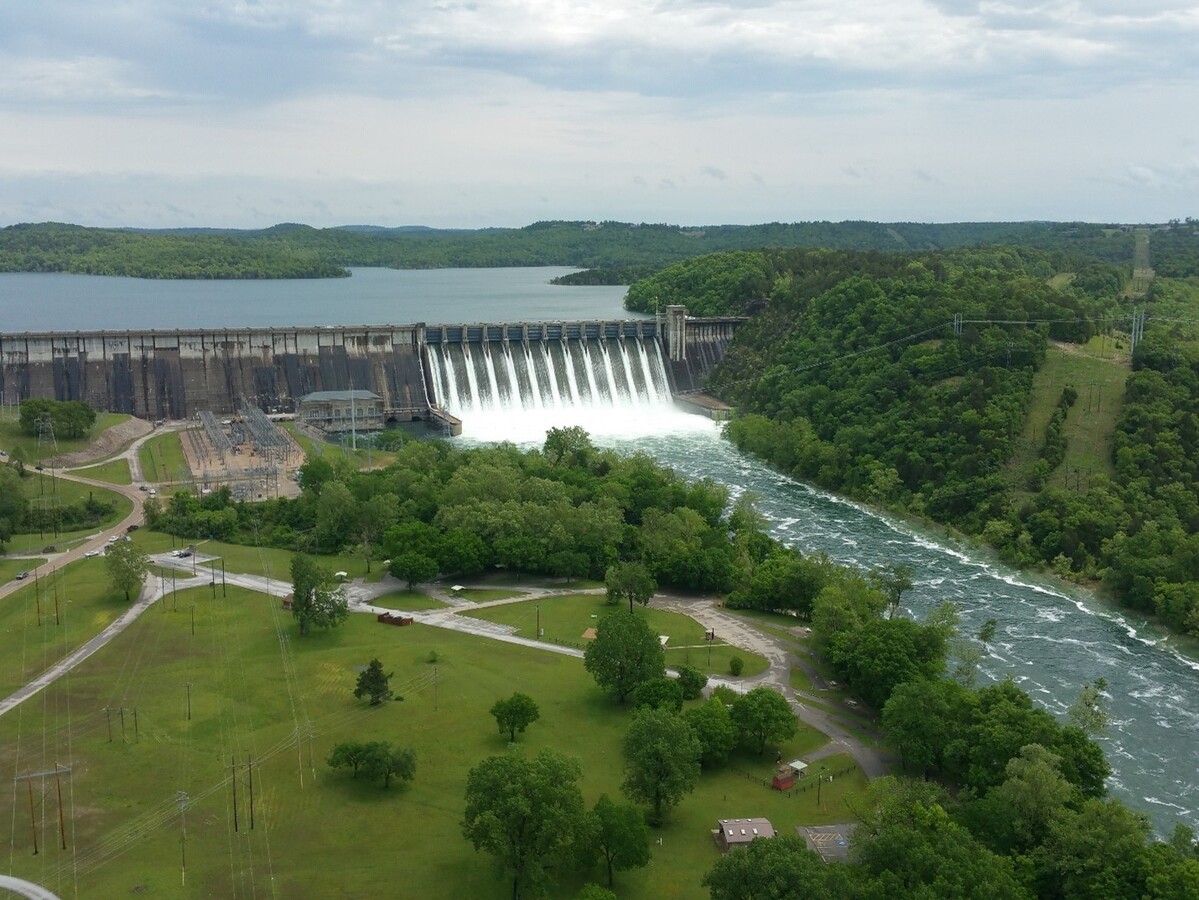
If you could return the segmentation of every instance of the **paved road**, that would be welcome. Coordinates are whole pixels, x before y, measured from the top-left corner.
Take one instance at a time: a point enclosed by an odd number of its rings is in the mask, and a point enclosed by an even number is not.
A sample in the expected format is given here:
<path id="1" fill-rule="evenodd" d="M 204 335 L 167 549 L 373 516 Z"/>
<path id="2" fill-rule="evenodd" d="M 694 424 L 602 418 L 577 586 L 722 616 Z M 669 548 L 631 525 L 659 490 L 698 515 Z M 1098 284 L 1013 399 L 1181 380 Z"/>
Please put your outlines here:
<path id="1" fill-rule="evenodd" d="M 0 716 L 4 715 L 23 702 L 33 696 L 76 667 L 111 641 L 167 593 L 160 579 L 150 577 L 137 600 L 123 613 L 102 631 L 39 675 L 14 693 L 0 701 Z M 209 584 L 210 578 L 207 574 L 176 581 L 176 589 L 182 589 Z"/>
<path id="2" fill-rule="evenodd" d="M 0 875 L 0 890 L 4 890 L 32 900 L 59 900 L 59 896 L 39 885 L 8 875 Z"/>
<path id="3" fill-rule="evenodd" d="M 88 551 L 105 549 L 109 537 L 124 535 L 131 524 L 140 526 L 144 522 L 142 507 L 147 495 L 135 486 L 141 480 L 135 475 L 133 484 L 122 485 L 86 478 L 69 469 L 56 471 L 47 468 L 46 473 L 83 484 L 117 493 L 129 498 L 133 504 L 132 512 L 118 523 L 95 533 L 69 550 L 48 554 L 40 553 L 28 555 L 34 558 L 46 558 L 45 563 L 30 570 L 31 578 L 36 573 L 40 575 L 83 558 Z M 148 440 L 165 429 L 161 428 L 136 438 L 126 449 L 111 458 L 127 458 L 133 472 L 138 449 Z M 0 585 L 0 600 L 25 586 L 28 582 L 15 580 Z M 175 423 L 165 430 L 185 428 L 186 423 Z M 96 461 L 91 461 L 84 468 L 96 465 Z"/>
<path id="4" fill-rule="evenodd" d="M 721 641 L 756 653 L 769 660 L 769 669 L 758 677 L 739 679 L 710 677 L 710 685 L 723 684 L 739 691 L 765 684 L 779 691 L 788 699 L 800 720 L 829 736 L 830 742 L 811 756 L 815 758 L 847 751 L 870 779 L 886 774 L 889 758 L 849 731 L 850 720 L 812 704 L 813 698 L 793 690 L 789 681 L 793 662 L 812 673 L 810 664 L 783 640 L 755 629 L 749 623 L 720 609 L 713 599 L 658 594 L 651 605 L 688 615 L 706 628 L 714 630 Z M 416 622 L 576 657 L 584 655 L 579 649 L 517 636 L 512 627 L 461 615 L 464 611 L 522 602 L 569 593 L 603 593 L 603 589 L 521 588 L 520 596 L 472 604 L 436 583 L 422 588 L 430 596 L 447 604 L 447 608 L 409 612 Z M 56 680 L 113 639 L 164 594 L 161 581 L 150 578 L 135 605 L 96 636 L 8 698 L 0 702 L 0 716 Z M 130 524 L 141 524 L 144 495 L 134 486 L 110 485 L 63 471 L 63 477 L 122 493 L 134 500 L 134 511 L 115 527 L 97 534 L 71 550 L 54 555 L 45 568 L 57 567 L 83 557 L 86 551 L 104 547 L 107 537 L 124 533 Z M 402 586 L 389 575 L 379 582 L 354 581 L 344 587 L 351 611 L 375 615 L 394 610 L 373 605 L 373 600 Z M 164 554 L 152 558 L 154 563 L 197 574 L 178 584 L 187 588 L 211 583 L 211 571 L 198 569 L 199 564 L 214 558 L 203 555 L 183 560 Z M 289 582 L 252 575 L 226 572 L 226 582 L 283 598 L 292 590 Z M 131 460 L 136 459 L 138 447 L 156 432 L 143 436 L 122 453 Z M 0 600 L 24 585 L 19 581 L 0 586 Z M 837 700 L 821 696 L 821 703 L 835 706 Z M 859 730 L 872 731 L 855 722 L 851 725 Z"/>

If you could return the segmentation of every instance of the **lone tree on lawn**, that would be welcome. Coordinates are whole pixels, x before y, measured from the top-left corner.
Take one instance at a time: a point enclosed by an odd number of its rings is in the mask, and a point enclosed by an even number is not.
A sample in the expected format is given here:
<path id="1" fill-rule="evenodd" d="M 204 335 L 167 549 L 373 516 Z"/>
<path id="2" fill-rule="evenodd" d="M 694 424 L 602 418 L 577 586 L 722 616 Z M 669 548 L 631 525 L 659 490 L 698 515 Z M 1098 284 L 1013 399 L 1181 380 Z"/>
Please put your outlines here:
<path id="1" fill-rule="evenodd" d="M 644 867 L 650 862 L 650 835 L 643 813 L 635 806 L 628 804 L 618 804 L 603 793 L 587 817 L 587 832 L 579 842 L 585 853 L 597 853 L 606 865 L 609 888 L 613 883 L 613 871 Z"/>
<path id="2" fill-rule="evenodd" d="M 584 666 L 600 687 L 615 695 L 618 701 L 623 703 L 630 693 L 643 682 L 663 675 L 665 670 L 665 654 L 658 638 L 643 619 L 636 615 L 619 611 L 608 615 L 599 621 L 596 630 L 596 638 L 590 642 L 584 653 Z"/>
<path id="3" fill-rule="evenodd" d="M 700 773 L 701 746 L 694 730 L 679 716 L 665 709 L 644 708 L 635 712 L 632 723 L 623 742 L 623 751 L 626 761 L 626 777 L 622 787 L 626 795 L 651 807 L 649 818 L 651 824 L 660 826 L 667 810 L 693 790 Z"/>
<path id="4" fill-rule="evenodd" d="M 519 900 L 523 888 L 535 893 L 544 893 L 554 864 L 568 861 L 577 835 L 584 824 L 585 809 L 578 782 L 582 774 L 579 762 L 547 748 L 531 760 L 512 754 L 488 757 L 469 771 L 466 789 L 466 807 L 462 828 L 464 836 L 475 848 L 492 854 L 512 881 L 512 899 Z"/>
<path id="5" fill-rule="evenodd" d="M 334 747 L 327 761 L 330 768 L 351 768 L 353 777 L 357 777 L 360 771 L 373 778 L 382 779 L 384 789 L 388 788 L 392 779 L 410 780 L 414 777 L 416 769 L 415 751 L 411 749 L 394 748 L 389 742 L 374 741 L 370 742 L 346 741 Z"/>
<path id="6" fill-rule="evenodd" d="M 393 673 L 384 673 L 382 663 L 375 657 L 370 662 L 365 670 L 359 673 L 354 694 L 355 698 L 369 697 L 369 705 L 380 705 L 392 697 L 392 692 L 389 686 L 389 681 Z"/>
<path id="7" fill-rule="evenodd" d="M 762 753 L 768 741 L 781 742 L 794 736 L 798 729 L 797 719 L 786 698 L 776 691 L 767 687 L 759 687 L 751 690 L 734 702 L 731 715 L 743 740 L 750 744 L 758 754 Z"/>
<path id="8" fill-rule="evenodd" d="M 293 615 L 299 626 L 301 636 L 307 635 L 309 628 L 313 626 L 328 628 L 333 628 L 342 623 L 348 617 L 348 604 L 342 591 L 335 583 L 329 570 L 311 557 L 297 553 L 291 560 L 291 574 L 293 586 Z"/>
<path id="9" fill-rule="evenodd" d="M 539 719 L 540 715 L 536 702 L 528 695 L 516 691 L 510 698 L 497 700 L 490 711 L 496 721 L 500 734 L 508 732 L 510 742 L 515 742 L 517 732 L 523 733 L 528 725 Z"/>
<path id="10" fill-rule="evenodd" d="M 116 591 L 123 591 L 126 603 L 130 600 L 131 592 L 140 591 L 148 570 L 148 558 L 142 550 L 131 542 L 126 540 L 119 540 L 107 546 L 105 560 L 111 585 Z"/>
<path id="11" fill-rule="evenodd" d="M 656 592 L 658 585 L 643 563 L 636 562 L 618 562 L 608 567 L 605 573 L 605 581 L 609 603 L 617 603 L 622 599 L 628 598 L 630 614 L 634 608 L 634 602 L 646 605 Z"/>
<path id="12" fill-rule="evenodd" d="M 371 777 L 382 779 L 384 789 L 388 788 L 393 777 L 407 782 L 414 778 L 416 769 L 416 758 L 414 750 L 406 748 L 393 748 L 388 742 L 377 742 L 375 749 L 368 754 L 363 764 L 364 771 Z"/>

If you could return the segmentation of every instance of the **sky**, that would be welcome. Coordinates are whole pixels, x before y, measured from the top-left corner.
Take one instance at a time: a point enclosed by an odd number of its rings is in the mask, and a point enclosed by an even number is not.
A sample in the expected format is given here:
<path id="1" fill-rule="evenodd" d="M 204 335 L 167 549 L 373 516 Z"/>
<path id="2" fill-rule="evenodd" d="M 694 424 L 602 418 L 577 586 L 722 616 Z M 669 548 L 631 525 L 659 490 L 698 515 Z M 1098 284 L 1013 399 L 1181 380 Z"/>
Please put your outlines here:
<path id="1" fill-rule="evenodd" d="M 282 222 L 460 227 L 519 226 L 550 218 L 699 225 L 822 220 L 929 221 L 1066 220 L 1151 223 L 1199 215 L 1199 0 L 530 0 L 1 0 L 0 5 L 0 223 L 62 221 L 97 226 L 256 228 Z"/>

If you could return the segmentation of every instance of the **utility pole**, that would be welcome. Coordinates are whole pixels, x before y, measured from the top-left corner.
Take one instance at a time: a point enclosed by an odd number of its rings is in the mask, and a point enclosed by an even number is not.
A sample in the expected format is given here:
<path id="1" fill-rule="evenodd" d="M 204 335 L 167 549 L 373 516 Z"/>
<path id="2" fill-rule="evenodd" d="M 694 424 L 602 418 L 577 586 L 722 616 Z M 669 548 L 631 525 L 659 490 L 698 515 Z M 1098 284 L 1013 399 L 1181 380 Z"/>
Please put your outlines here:
<path id="1" fill-rule="evenodd" d="M 187 793 L 183 791 L 178 791 L 177 796 L 180 812 L 181 836 L 181 884 L 186 884 L 186 820 L 185 815 L 186 805 L 189 799 Z"/>
<path id="2" fill-rule="evenodd" d="M 237 766 L 235 757 L 231 757 L 232 786 L 233 808 L 233 825 L 235 834 L 239 830 L 237 792 Z"/>
<path id="3" fill-rule="evenodd" d="M 253 770 L 253 765 L 252 758 L 248 753 L 247 758 L 247 764 L 249 780 L 249 804 L 250 830 L 254 830 L 255 825 L 254 812 Z"/>
<path id="4" fill-rule="evenodd" d="M 36 807 L 32 790 L 32 783 L 34 779 L 43 780 L 52 776 L 56 779 L 58 813 L 59 821 L 61 846 L 64 851 L 67 847 L 65 831 L 65 818 L 62 805 L 61 784 L 60 775 L 72 773 L 71 767 L 63 767 L 56 764 L 54 770 L 30 773 L 14 777 L 14 782 L 25 780 L 27 784 L 31 822 L 31 831 L 33 843 L 33 854 L 38 855 L 40 851 L 38 841 L 36 817 Z"/>
<path id="5" fill-rule="evenodd" d="M 112 733 L 111 720 L 110 716 L 111 708 L 106 706 L 104 710 L 106 714 L 106 720 L 108 731 L 108 742 L 112 742 Z"/>
<path id="6" fill-rule="evenodd" d="M 38 855 L 39 851 L 38 849 L 37 836 L 36 820 L 32 789 L 32 780 L 27 781 L 31 822 L 31 830 L 33 838 L 33 855 Z"/>
<path id="7" fill-rule="evenodd" d="M 57 796 L 60 829 L 61 845 L 61 849 L 66 850 L 67 846 L 65 831 L 65 824 L 63 812 L 60 772 L 56 763 L 55 777 Z"/>
<path id="8" fill-rule="evenodd" d="M 186 695 L 186 712 L 187 720 L 191 721 L 191 712 L 190 693 L 191 683 L 185 683 Z"/>
<path id="9" fill-rule="evenodd" d="M 56 625 L 57 626 L 61 626 L 58 598 L 58 580 L 56 576 L 56 571 L 52 569 L 51 571 L 51 575 L 53 587 Z"/>

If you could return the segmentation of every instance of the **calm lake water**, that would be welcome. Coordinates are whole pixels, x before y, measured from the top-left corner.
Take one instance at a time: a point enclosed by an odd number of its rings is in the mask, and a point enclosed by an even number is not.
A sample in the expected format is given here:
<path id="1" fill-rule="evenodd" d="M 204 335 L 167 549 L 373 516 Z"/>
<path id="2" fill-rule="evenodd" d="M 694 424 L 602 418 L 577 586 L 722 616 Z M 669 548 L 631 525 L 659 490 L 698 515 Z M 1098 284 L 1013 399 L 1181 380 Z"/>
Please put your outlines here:
<path id="1" fill-rule="evenodd" d="M 867 568 L 902 559 L 916 569 L 916 587 L 905 599 L 918 617 L 946 598 L 960 605 L 964 633 L 975 633 L 987 617 L 999 620 L 999 635 L 982 667 L 985 679 L 1014 678 L 1040 705 L 1061 716 L 1083 684 L 1100 676 L 1107 680 L 1113 724 L 1102 741 L 1114 771 L 1111 792 L 1148 815 L 1158 830 L 1166 834 L 1178 819 L 1199 826 L 1199 664 L 1175 652 L 1161 635 L 1137 620 L 1114 611 L 1085 592 L 1013 570 L 980 551 L 912 528 L 779 474 L 733 448 L 710 422 L 664 408 L 616 409 L 606 419 L 588 410 L 579 421 L 549 421 L 544 417 L 506 415 L 502 431 L 488 437 L 538 445 L 551 424 L 580 424 L 593 430 L 597 443 L 649 453 L 689 477 L 711 477 L 735 494 L 755 492 L 772 535 L 805 552 L 824 551 L 838 561 Z M 61 275 L 0 275 L 0 331 L 454 322 L 627 317 L 620 305 L 624 288 L 552 287 L 547 279 L 568 269 L 530 269 L 402 271 L 359 269 L 351 279 L 274 282 L 163 282 Z"/>
<path id="2" fill-rule="evenodd" d="M 624 286 L 566 287 L 549 284 L 550 279 L 576 270 L 562 267 L 412 270 L 356 268 L 350 278 L 332 279 L 189 281 L 55 274 L 0 273 L 0 333 L 39 331 L 116 330 L 282 326 L 493 322 L 596 318 L 641 318 L 622 309 Z"/>

